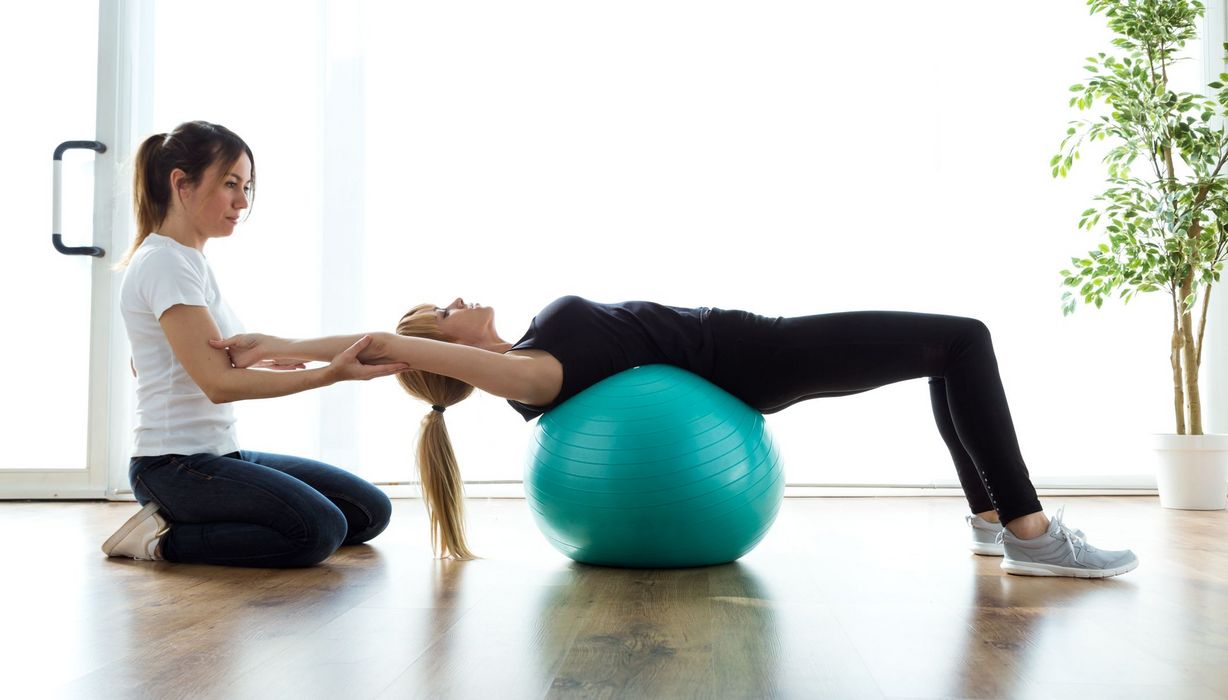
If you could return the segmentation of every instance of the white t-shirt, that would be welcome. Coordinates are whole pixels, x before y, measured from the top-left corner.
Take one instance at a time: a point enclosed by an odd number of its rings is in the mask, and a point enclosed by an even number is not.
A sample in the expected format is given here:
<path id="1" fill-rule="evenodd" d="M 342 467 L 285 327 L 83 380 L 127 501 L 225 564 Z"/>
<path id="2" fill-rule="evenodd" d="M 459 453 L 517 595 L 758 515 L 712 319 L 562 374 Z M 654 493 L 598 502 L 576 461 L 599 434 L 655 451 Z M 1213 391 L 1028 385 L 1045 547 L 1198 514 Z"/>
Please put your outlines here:
<path id="1" fill-rule="evenodd" d="M 213 404 L 192 379 L 176 358 L 159 322 L 161 315 L 176 304 L 207 307 L 224 338 L 243 331 L 241 324 L 222 298 L 214 275 L 203 254 L 197 250 L 152 232 L 137 250 L 126 270 L 121 289 L 120 302 L 136 372 L 137 395 L 134 457 L 201 453 L 224 454 L 238 450 L 233 407 L 229 404 Z"/>

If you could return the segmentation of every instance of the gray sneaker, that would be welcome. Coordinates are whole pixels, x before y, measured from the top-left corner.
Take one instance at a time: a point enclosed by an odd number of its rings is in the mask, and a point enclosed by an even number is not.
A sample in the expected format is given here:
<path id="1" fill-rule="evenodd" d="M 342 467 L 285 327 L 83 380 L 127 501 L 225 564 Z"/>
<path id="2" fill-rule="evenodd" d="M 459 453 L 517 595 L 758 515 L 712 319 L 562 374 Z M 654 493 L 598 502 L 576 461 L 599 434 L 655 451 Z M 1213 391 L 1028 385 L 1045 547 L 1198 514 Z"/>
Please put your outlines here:
<path id="1" fill-rule="evenodd" d="M 1074 531 L 1062 524 L 1064 507 L 1052 519 L 1047 533 L 1036 538 L 1025 540 L 1014 536 L 1009 530 L 1003 529 L 1002 536 L 1005 556 L 1000 568 L 1011 574 L 1037 576 L 1061 576 L 1081 578 L 1105 578 L 1128 572 L 1137 567 L 1139 561 L 1131 550 L 1111 551 L 1100 550 L 1087 543 L 1081 531 Z"/>
<path id="2" fill-rule="evenodd" d="M 999 537 L 1003 529 L 1001 524 L 985 520 L 977 515 L 969 514 L 965 518 L 971 529 L 972 538 L 969 549 L 976 554 L 987 556 L 1003 556 L 1003 546 Z"/>

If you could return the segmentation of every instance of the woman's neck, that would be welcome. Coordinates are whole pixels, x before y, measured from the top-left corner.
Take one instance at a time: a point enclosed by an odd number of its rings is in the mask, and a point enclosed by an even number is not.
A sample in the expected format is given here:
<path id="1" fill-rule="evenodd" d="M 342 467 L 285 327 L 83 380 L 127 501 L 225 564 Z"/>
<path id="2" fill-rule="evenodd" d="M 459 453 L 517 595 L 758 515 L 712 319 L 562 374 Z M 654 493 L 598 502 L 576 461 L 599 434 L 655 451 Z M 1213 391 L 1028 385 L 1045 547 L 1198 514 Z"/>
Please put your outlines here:
<path id="1" fill-rule="evenodd" d="M 203 253 L 203 248 L 207 238 L 201 235 L 180 215 L 172 211 L 163 222 L 157 233 L 173 240 L 187 247 L 193 248 Z"/>
<path id="2" fill-rule="evenodd" d="M 502 354 L 512 349 L 513 345 L 504 340 L 498 333 L 492 322 L 486 327 L 482 341 L 477 346 L 488 351 L 495 352 Z"/>

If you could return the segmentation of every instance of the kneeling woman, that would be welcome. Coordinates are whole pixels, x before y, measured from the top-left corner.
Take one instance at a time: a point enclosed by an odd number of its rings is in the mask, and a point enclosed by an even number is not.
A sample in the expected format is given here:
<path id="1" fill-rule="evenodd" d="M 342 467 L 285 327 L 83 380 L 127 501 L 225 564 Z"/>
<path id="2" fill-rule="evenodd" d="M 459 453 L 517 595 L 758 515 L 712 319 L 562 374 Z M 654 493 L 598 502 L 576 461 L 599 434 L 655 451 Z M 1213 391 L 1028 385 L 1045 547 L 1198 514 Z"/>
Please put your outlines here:
<path id="1" fill-rule="evenodd" d="M 318 564 L 342 545 L 362 543 L 378 535 L 388 524 L 392 507 L 386 495 L 373 485 L 339 468 L 304 458 L 241 450 L 236 438 L 232 401 L 282 396 L 347 380 L 362 380 L 394 373 L 405 365 L 365 366 L 357 357 L 371 339 L 359 338 L 328 357 L 329 366 L 309 370 L 299 363 L 260 362 L 259 367 L 300 371 L 273 372 L 233 367 L 226 353 L 207 343 L 239 330 L 239 323 L 223 299 L 202 249 L 210 239 L 230 237 L 249 202 L 255 177 L 253 152 L 238 136 L 223 127 L 205 122 L 188 122 L 169 133 L 149 137 L 137 151 L 133 197 L 140 231 L 121 265 L 127 265 L 121 293 L 122 313 L 132 348 L 133 370 L 137 379 L 137 426 L 129 479 L 142 508 L 102 545 L 107 556 L 253 567 L 292 567 Z"/>
<path id="2" fill-rule="evenodd" d="M 807 399 L 854 394 L 902 380 L 928 377 L 935 420 L 952 456 L 968 502 L 973 552 L 1005 557 L 1001 568 L 1015 574 L 1092 578 L 1121 574 L 1138 565 L 1132 551 L 1099 551 L 1063 523 L 1060 515 L 1050 520 L 1042 510 L 1019 449 L 987 327 L 974 319 L 927 314 L 891 312 L 852 312 L 776 319 L 735 310 L 678 308 L 649 302 L 601 304 L 570 295 L 556 300 L 539 313 L 516 344 L 505 342 L 494 329 L 493 310 L 458 299 L 446 307 L 417 306 L 401 318 L 396 335 L 379 333 L 359 357 L 368 362 L 403 362 L 414 368 L 397 376 L 408 392 L 433 406 L 423 421 L 418 462 L 431 519 L 433 543 L 447 556 L 470 557 L 464 536 L 458 470 L 442 419 L 443 409 L 467 397 L 475 386 L 505 399 L 528 421 L 597 382 L 636 365 L 672 364 L 705 378 L 763 413 L 772 413 Z M 354 342 L 356 336 L 294 341 L 247 333 L 214 344 L 229 349 L 237 367 L 281 357 L 321 360 Z"/>

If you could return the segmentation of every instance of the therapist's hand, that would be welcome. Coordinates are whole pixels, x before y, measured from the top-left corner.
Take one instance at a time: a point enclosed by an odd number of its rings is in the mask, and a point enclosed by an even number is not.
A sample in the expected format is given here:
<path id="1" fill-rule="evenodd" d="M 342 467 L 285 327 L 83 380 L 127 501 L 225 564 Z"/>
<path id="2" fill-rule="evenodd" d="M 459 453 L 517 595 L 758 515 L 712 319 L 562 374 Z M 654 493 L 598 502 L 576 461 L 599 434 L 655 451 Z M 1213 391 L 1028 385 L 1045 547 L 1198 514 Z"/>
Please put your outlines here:
<path id="1" fill-rule="evenodd" d="M 305 368 L 304 360 L 294 358 L 279 357 L 278 347 L 283 339 L 258 333 L 244 333 L 220 340 L 210 340 L 209 344 L 214 348 L 227 350 L 233 366 L 237 368 L 257 368 L 279 370 L 292 370 Z"/>
<path id="2" fill-rule="evenodd" d="M 372 344 L 372 336 L 365 335 L 355 343 L 333 358 L 327 369 L 336 381 L 353 380 L 367 380 L 380 377 L 393 375 L 410 369 L 409 365 L 404 363 L 376 364 L 365 364 L 358 356 Z"/>

